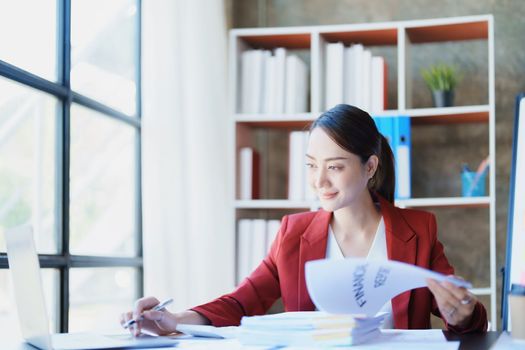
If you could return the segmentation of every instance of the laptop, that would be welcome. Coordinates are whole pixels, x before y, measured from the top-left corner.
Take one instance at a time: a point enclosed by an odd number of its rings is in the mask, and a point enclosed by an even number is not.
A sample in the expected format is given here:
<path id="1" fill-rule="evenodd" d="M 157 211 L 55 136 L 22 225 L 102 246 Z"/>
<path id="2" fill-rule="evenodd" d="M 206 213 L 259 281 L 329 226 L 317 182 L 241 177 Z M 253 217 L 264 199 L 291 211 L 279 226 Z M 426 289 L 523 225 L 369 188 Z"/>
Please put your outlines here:
<path id="1" fill-rule="evenodd" d="M 116 334 L 108 335 L 97 333 L 72 333 L 50 334 L 49 321 L 46 310 L 38 257 L 36 251 L 31 225 L 25 225 L 7 231 L 5 234 L 8 260 L 11 273 L 18 315 L 22 336 L 26 342 L 41 349 L 50 350 L 102 349 L 123 348 L 145 348 L 173 346 L 178 343 L 175 339 L 168 337 L 143 336 L 134 337 L 130 334 Z"/>

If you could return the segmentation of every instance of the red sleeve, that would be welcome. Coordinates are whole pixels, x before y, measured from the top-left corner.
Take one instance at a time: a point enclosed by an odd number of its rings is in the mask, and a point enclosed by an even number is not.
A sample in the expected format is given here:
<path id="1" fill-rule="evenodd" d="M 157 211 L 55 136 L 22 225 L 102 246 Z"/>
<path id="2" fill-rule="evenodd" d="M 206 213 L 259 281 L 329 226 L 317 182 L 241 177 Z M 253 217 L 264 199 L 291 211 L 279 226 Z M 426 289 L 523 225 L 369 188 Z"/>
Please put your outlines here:
<path id="1" fill-rule="evenodd" d="M 269 253 L 256 269 L 246 278 L 242 282 L 233 293 L 224 295 L 208 303 L 197 306 L 192 309 L 210 320 L 212 326 L 228 326 L 239 325 L 242 317 L 247 316 L 264 314 L 281 295 L 278 271 L 276 263 L 279 252 L 288 221 L 288 217 L 286 215 L 282 221 L 281 226 L 275 240 L 272 245 Z"/>
<path id="2" fill-rule="evenodd" d="M 487 331 L 487 315 L 483 304 L 478 301 L 474 309 L 470 322 L 466 327 L 462 328 L 455 326 L 449 325 L 442 316 L 437 305 L 435 298 L 433 296 L 432 301 L 432 313 L 438 317 L 442 318 L 448 330 L 458 334 L 462 334 L 472 332 L 483 332 Z M 431 217 L 429 221 L 429 232 L 431 236 L 432 247 L 431 258 L 431 262 L 430 266 L 433 271 L 439 272 L 447 275 L 454 274 L 454 269 L 449 263 L 444 253 L 443 245 L 437 239 L 436 221 L 435 216 L 431 214 Z"/>

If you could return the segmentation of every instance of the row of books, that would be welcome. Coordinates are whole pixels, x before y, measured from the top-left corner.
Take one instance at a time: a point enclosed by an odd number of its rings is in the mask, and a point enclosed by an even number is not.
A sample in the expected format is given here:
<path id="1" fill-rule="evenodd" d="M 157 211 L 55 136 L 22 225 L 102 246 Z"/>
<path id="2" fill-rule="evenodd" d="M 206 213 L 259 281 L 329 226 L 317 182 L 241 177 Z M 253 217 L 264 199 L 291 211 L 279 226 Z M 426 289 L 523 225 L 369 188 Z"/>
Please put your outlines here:
<path id="1" fill-rule="evenodd" d="M 363 44 L 355 44 L 345 48 L 344 43 L 339 42 L 335 43 L 328 43 L 326 46 L 325 63 L 325 106 L 327 110 L 338 104 L 344 103 L 356 106 L 370 113 L 374 113 L 387 110 L 387 83 L 388 77 L 386 61 L 383 57 L 376 56 L 372 56 L 371 51 L 364 48 Z"/>
<path id="2" fill-rule="evenodd" d="M 307 169 L 305 163 L 305 154 L 307 149 L 309 133 L 301 131 L 292 131 L 289 136 L 288 179 L 288 199 L 297 201 L 310 200 L 315 200 L 315 195 L 309 187 L 307 179 Z M 256 150 L 250 147 L 242 147 L 239 152 L 239 199 L 245 200 L 260 199 L 260 155 Z"/>
<path id="3" fill-rule="evenodd" d="M 394 154 L 396 174 L 396 199 L 406 199 L 411 197 L 411 129 L 410 116 L 392 116 L 390 117 L 373 117 L 379 130 L 388 140 Z M 305 156 L 307 149 L 309 133 L 305 131 L 291 131 L 289 138 L 288 177 L 288 200 L 302 201 L 315 200 L 315 195 L 308 184 L 307 170 Z M 240 199 L 244 200 L 259 199 L 259 155 L 254 149 L 247 147 L 240 150 Z"/>
<path id="4" fill-rule="evenodd" d="M 243 52 L 241 56 L 241 67 L 240 92 L 241 98 L 240 113 L 303 113 L 308 111 L 308 93 L 309 89 L 308 66 L 297 55 L 289 54 L 285 48 L 276 48 L 274 52 L 267 50 L 248 50 Z"/>
<path id="5" fill-rule="evenodd" d="M 269 251 L 270 247 L 276 236 L 280 227 L 280 220 L 250 219 L 240 219 L 238 222 L 238 233 L 237 276 L 237 280 L 240 281 L 251 273 L 260 263 L 265 257 Z"/>

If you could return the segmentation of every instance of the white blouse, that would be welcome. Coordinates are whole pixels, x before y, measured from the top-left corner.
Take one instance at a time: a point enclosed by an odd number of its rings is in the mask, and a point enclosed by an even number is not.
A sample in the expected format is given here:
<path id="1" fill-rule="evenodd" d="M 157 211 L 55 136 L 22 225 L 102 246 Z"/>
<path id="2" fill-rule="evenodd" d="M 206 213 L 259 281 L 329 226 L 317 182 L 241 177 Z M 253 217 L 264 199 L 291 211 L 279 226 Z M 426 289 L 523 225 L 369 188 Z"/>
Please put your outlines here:
<path id="1" fill-rule="evenodd" d="M 370 260 L 388 260 L 385 227 L 383 217 L 381 217 L 374 239 L 366 258 Z M 338 244 L 331 226 L 329 226 L 328 238 L 326 252 L 326 259 L 343 259 L 345 258 Z M 379 312 L 387 312 L 388 314 L 381 328 L 388 329 L 394 328 L 393 327 L 392 306 L 389 300 L 381 309 Z"/>

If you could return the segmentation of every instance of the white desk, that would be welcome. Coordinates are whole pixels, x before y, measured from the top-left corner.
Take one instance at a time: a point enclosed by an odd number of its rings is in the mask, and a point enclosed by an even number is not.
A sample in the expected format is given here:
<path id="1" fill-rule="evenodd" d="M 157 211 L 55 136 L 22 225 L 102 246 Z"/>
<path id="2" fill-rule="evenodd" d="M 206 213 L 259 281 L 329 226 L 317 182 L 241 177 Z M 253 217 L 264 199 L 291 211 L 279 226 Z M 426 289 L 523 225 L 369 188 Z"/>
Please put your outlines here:
<path id="1" fill-rule="evenodd" d="M 422 331 L 418 336 L 417 331 L 405 331 L 395 330 L 398 335 L 396 340 L 386 334 L 386 338 L 364 344 L 349 347 L 349 349 L 357 350 L 394 349 L 410 349 L 410 343 L 415 348 L 428 350 L 439 349 L 457 349 L 459 344 L 459 350 L 480 350 L 489 349 L 498 338 L 501 332 L 478 333 L 463 335 L 455 335 L 449 332 L 443 332 L 439 330 L 428 330 Z M 181 340 L 179 346 L 165 349 L 190 349 L 199 350 L 201 349 L 211 350 L 262 349 L 266 349 L 261 347 L 244 347 L 235 340 L 223 340 L 204 339 L 200 340 Z M 35 350 L 36 348 L 23 342 L 19 339 L 11 339 L 7 336 L 3 335 L 0 343 L 2 350 Z M 446 338 L 451 341 L 446 343 L 431 341 L 440 334 L 444 334 Z M 421 336 L 424 332 L 428 332 L 424 336 L 430 336 L 427 342 L 422 342 Z"/>

